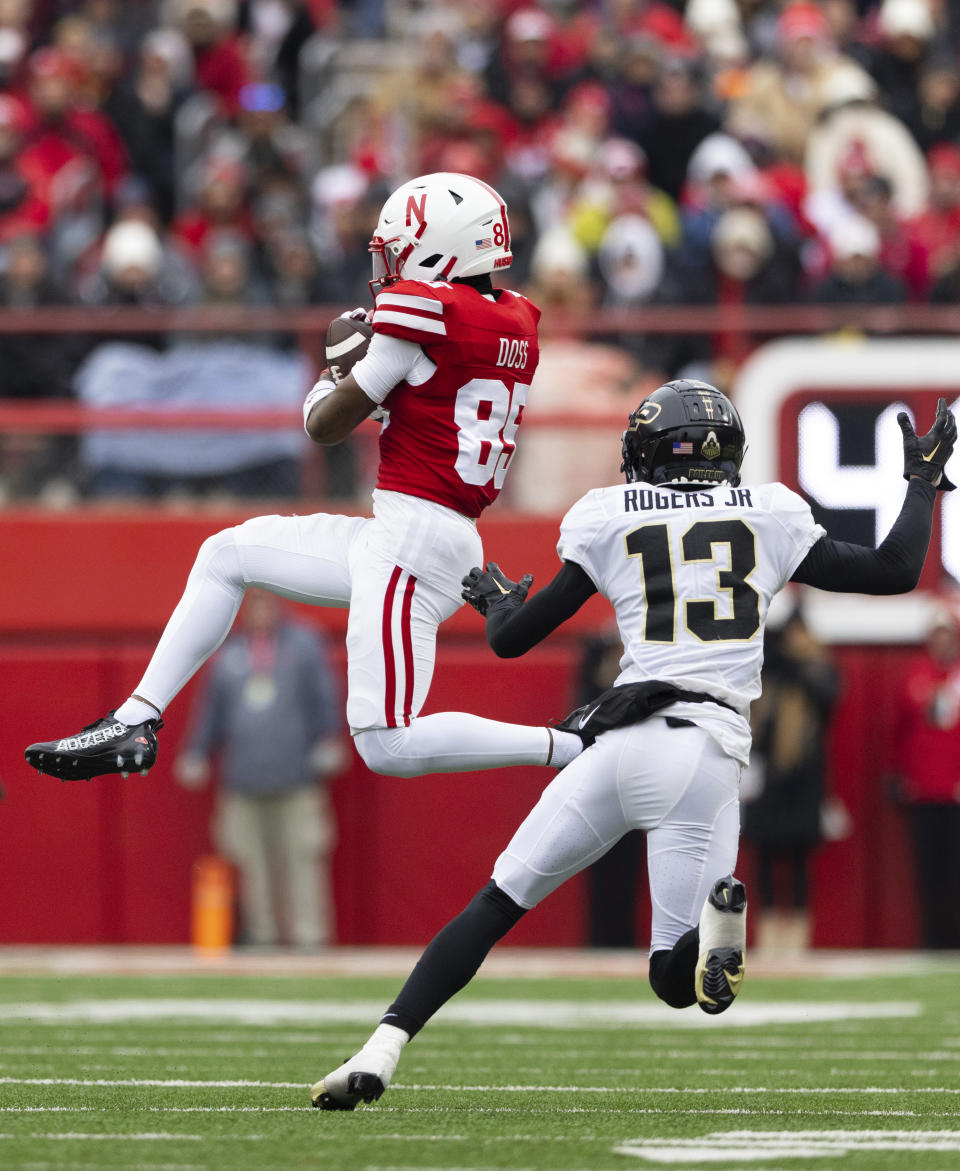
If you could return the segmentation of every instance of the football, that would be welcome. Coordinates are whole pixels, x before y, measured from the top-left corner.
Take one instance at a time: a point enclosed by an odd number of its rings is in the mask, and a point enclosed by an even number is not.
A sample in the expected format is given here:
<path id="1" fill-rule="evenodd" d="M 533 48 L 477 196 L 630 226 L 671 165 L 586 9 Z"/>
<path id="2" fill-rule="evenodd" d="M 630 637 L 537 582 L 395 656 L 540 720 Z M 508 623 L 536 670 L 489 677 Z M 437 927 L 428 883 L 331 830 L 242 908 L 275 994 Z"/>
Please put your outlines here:
<path id="1" fill-rule="evenodd" d="M 328 326 L 325 339 L 325 358 L 334 381 L 339 382 L 349 374 L 353 367 L 366 353 L 372 337 L 372 326 L 360 318 L 335 317 Z"/>

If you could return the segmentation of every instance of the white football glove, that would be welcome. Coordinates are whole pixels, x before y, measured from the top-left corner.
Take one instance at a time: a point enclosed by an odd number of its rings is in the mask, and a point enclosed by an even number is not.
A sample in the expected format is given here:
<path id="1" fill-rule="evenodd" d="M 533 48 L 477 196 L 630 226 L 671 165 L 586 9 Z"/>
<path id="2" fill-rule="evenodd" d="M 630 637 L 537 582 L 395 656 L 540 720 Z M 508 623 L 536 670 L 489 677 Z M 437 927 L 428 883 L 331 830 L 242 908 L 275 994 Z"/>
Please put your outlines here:
<path id="1" fill-rule="evenodd" d="M 323 399 L 330 395 L 336 388 L 336 384 L 332 378 L 328 370 L 324 370 L 304 400 L 303 409 L 304 428 L 306 431 L 308 418 L 314 406 Z"/>
<path id="2" fill-rule="evenodd" d="M 343 319 L 350 320 L 362 320 L 369 324 L 372 320 L 372 312 L 363 307 L 358 307 L 352 310 L 342 312 L 339 316 Z"/>

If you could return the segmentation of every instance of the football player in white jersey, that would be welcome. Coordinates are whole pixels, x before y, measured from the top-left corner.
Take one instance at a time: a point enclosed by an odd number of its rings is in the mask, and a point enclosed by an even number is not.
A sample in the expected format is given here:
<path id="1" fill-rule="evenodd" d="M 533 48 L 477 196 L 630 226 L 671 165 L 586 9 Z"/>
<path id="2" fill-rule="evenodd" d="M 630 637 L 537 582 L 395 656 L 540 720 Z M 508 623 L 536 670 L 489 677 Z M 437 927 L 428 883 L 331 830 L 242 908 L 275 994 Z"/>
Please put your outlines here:
<path id="1" fill-rule="evenodd" d="M 382 418 L 378 475 L 371 518 L 322 514 L 259 517 L 211 536 L 201 547 L 182 596 L 134 693 L 118 709 L 76 733 L 29 746 L 25 755 L 29 764 L 64 781 L 150 768 L 155 761 L 163 709 L 227 635 L 247 587 L 256 586 L 305 603 L 350 608 L 347 632 L 348 672 L 347 717 L 359 754 L 374 772 L 399 776 L 521 765 L 565 765 L 582 750 L 582 740 L 570 731 L 501 723 L 462 713 L 442 713 L 418 718 L 432 678 L 437 627 L 461 606 L 461 579 L 483 556 L 475 519 L 500 491 L 513 454 L 526 394 L 537 366 L 539 310 L 523 296 L 493 286 L 490 275 L 510 267 L 512 257 L 506 204 L 489 185 L 468 175 L 439 173 L 410 180 L 384 203 L 370 247 L 374 265 L 372 337 L 367 353 L 339 383 L 323 375 L 304 401 L 304 427 L 321 445 L 339 442 L 372 413 Z"/>
<path id="2" fill-rule="evenodd" d="M 563 563 L 554 580 L 527 601 L 529 574 L 514 584 L 492 563 L 464 579 L 464 597 L 485 616 L 488 642 L 502 658 L 520 655 L 544 638 L 598 591 L 613 603 L 624 652 L 616 685 L 559 725 L 582 734 L 589 747 L 551 782 L 494 865 L 492 880 L 430 943 L 400 993 L 360 1052 L 313 1087 L 312 1102 L 324 1109 L 350 1109 L 378 1098 L 391 1080 L 403 1047 L 447 1000 L 470 980 L 493 945 L 528 911 L 570 877 L 591 864 L 632 828 L 646 832 L 652 914 L 649 983 L 666 1004 L 720 1014 L 734 1001 L 744 976 L 746 893 L 734 875 L 739 833 L 738 779 L 750 751 L 749 707 L 760 691 L 763 631 L 770 600 L 789 580 L 833 591 L 894 595 L 917 585 L 929 541 L 936 491 L 953 489 L 943 469 L 956 441 L 957 424 L 941 399 L 933 428 L 917 437 L 906 414 L 901 414 L 907 489 L 901 514 L 877 550 L 829 539 L 801 498 L 781 484 L 741 485 L 739 471 L 746 441 L 738 414 L 726 396 L 704 382 L 681 379 L 658 388 L 632 413 L 621 441 L 625 483 L 591 491 L 572 507 L 562 522 L 558 551 Z"/>

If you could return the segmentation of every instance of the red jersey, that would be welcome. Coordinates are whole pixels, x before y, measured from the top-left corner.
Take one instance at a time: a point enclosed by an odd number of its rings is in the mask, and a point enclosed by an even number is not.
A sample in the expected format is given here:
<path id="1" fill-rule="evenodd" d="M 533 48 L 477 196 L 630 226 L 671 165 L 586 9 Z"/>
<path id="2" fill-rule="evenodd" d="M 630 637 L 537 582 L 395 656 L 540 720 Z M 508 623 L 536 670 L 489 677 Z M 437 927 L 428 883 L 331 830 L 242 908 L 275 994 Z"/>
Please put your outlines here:
<path id="1" fill-rule="evenodd" d="M 937 662 L 926 653 L 922 653 L 907 663 L 901 699 L 900 724 L 898 731 L 899 767 L 907 782 L 907 798 L 913 802 L 960 803 L 960 665 L 948 666 Z"/>
<path id="2" fill-rule="evenodd" d="M 432 500 L 474 519 L 495 499 L 501 489 L 515 449 L 515 439 L 532 378 L 539 360 L 537 329 L 540 312 L 526 297 L 504 289 L 491 301 L 469 285 L 405 280 L 393 284 L 378 295 L 372 321 L 374 332 L 418 343 L 437 368 L 421 386 L 402 382 L 383 401 L 390 418 L 381 431 L 378 487 Z"/>

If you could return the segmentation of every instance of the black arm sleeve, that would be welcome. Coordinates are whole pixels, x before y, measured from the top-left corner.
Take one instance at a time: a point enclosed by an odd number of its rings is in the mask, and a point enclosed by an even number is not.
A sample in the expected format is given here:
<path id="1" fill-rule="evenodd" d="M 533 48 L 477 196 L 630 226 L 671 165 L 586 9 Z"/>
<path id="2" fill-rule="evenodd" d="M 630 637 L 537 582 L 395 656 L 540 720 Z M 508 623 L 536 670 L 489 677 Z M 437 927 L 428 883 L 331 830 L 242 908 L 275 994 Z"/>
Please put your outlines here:
<path id="1" fill-rule="evenodd" d="M 486 634 L 489 645 L 500 658 L 518 657 L 534 646 L 576 612 L 590 596 L 597 592 L 593 583 L 580 566 L 573 561 L 564 561 L 559 571 L 550 583 L 518 608 L 494 607 L 489 611 L 486 622 Z"/>
<path id="2" fill-rule="evenodd" d="M 903 506 L 890 532 L 876 549 L 822 537 L 811 549 L 792 575 L 791 581 L 833 592 L 855 592 L 877 595 L 897 594 L 909 591 L 917 585 L 929 544 L 936 491 L 930 483 L 913 477 L 909 482 Z"/>

